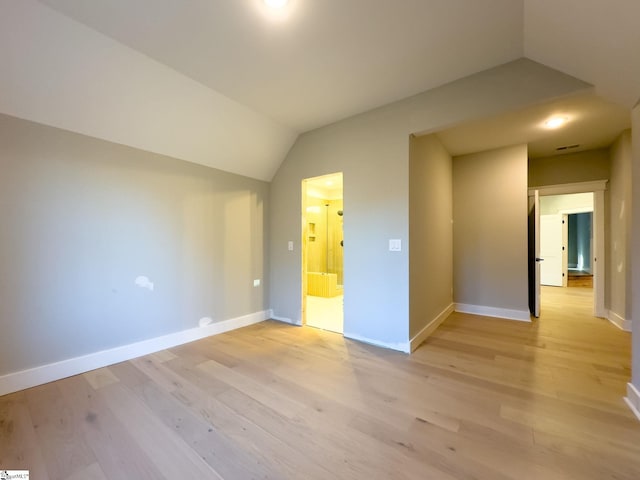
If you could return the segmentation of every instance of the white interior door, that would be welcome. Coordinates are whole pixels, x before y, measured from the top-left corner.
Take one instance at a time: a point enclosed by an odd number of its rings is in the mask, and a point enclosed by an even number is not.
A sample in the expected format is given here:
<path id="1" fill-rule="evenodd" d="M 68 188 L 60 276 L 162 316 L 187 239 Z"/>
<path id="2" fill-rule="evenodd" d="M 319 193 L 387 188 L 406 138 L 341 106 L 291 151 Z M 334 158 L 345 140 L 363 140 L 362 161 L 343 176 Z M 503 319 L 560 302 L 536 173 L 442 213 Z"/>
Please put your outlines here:
<path id="1" fill-rule="evenodd" d="M 542 285 L 557 286 L 563 286 L 563 214 L 556 214 L 552 215 L 540 215 L 540 258 L 544 259 L 540 266 L 540 280 Z"/>

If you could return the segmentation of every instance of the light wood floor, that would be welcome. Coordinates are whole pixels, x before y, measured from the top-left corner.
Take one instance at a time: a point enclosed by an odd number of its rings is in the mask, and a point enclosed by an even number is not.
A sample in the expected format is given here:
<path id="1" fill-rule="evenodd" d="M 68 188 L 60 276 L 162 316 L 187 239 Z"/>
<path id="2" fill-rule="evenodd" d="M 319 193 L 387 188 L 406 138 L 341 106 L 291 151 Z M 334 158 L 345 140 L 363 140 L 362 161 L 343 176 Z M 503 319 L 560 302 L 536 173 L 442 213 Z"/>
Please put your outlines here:
<path id="1" fill-rule="evenodd" d="M 345 340 L 338 334 L 268 322 L 0 398 L 0 469 L 30 469 L 32 479 L 233 479 L 266 478 L 301 479 L 599 479 L 640 479 L 640 425 L 622 401 L 630 374 L 630 336 L 606 321 L 591 318 L 588 289 L 543 289 L 543 317 L 532 324 L 454 314 L 411 356 Z"/>

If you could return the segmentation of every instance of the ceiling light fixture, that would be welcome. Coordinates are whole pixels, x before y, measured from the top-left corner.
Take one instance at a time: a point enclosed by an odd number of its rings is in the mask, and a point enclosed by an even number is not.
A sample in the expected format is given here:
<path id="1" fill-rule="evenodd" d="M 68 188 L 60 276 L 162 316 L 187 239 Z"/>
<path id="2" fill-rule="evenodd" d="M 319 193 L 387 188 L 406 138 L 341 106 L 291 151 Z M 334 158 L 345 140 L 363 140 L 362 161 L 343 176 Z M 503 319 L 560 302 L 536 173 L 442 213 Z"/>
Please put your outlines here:
<path id="1" fill-rule="evenodd" d="M 548 119 L 544 122 L 544 126 L 549 129 L 554 129 L 559 128 L 566 124 L 569 121 L 568 117 L 564 116 L 553 116 Z"/>
<path id="2" fill-rule="evenodd" d="M 269 7 L 275 9 L 280 9 L 286 6 L 288 2 L 288 0 L 264 0 L 264 3 Z"/>

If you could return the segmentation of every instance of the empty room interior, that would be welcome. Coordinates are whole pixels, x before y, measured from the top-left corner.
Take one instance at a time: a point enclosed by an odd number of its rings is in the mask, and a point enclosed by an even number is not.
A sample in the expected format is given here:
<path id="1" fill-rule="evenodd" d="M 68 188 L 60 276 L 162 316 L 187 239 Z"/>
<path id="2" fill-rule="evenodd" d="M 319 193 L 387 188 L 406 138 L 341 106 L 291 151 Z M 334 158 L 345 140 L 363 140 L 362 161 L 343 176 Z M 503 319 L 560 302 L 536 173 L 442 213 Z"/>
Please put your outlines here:
<path id="1" fill-rule="evenodd" d="M 472 0 L 446 1 L 324 0 L 196 0 L 192 2 L 48 0 L 1 0 L 0 11 L 0 478 L 80 479 L 328 479 L 639 479 L 640 467 L 640 248 L 640 151 L 640 3 L 635 0 Z"/>

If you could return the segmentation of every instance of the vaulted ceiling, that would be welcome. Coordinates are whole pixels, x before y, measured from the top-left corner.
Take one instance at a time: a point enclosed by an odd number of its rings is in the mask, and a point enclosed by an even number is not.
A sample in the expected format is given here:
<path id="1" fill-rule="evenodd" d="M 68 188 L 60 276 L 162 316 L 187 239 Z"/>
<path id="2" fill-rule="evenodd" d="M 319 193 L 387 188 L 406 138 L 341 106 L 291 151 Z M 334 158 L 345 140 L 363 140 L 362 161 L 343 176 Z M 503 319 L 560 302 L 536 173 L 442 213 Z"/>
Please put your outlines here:
<path id="1" fill-rule="evenodd" d="M 298 134 L 525 56 L 594 85 L 595 93 L 627 111 L 640 97 L 640 29 L 634 24 L 640 16 L 640 3 L 636 0 L 425 0 L 291 0 L 286 10 L 269 11 L 260 0 L 0 0 L 0 112 L 269 181 Z"/>

